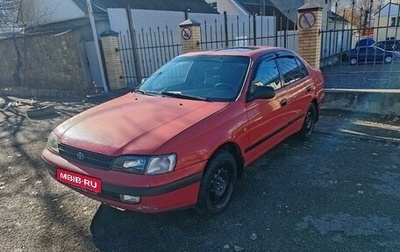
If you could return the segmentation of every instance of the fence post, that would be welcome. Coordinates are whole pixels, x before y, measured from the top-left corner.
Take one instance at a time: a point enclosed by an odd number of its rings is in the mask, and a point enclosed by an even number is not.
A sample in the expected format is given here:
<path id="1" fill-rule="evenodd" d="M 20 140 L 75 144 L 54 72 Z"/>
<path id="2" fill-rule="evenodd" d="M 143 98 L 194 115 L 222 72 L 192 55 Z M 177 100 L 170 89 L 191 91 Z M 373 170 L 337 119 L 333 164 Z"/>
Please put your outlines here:
<path id="1" fill-rule="evenodd" d="M 119 33 L 109 30 L 108 30 L 100 34 L 101 41 L 106 69 L 106 74 L 108 81 L 109 86 L 111 90 L 116 90 L 121 89 L 126 87 L 126 85 L 123 78 L 122 79 L 123 74 L 122 65 L 120 55 L 118 51 L 118 39 Z"/>
<path id="2" fill-rule="evenodd" d="M 181 34 L 182 52 L 185 53 L 195 51 L 200 51 L 201 49 L 200 45 L 201 35 L 201 30 L 200 23 L 197 22 L 190 19 L 188 19 L 183 22 L 179 24 Z"/>
<path id="3" fill-rule="evenodd" d="M 253 15 L 252 21 L 253 25 L 253 46 L 256 46 L 257 45 L 257 41 L 256 26 L 256 16 L 254 13 Z"/>
<path id="4" fill-rule="evenodd" d="M 322 8 L 314 3 L 310 2 L 304 5 L 298 9 L 298 34 L 299 38 L 298 49 L 299 54 L 312 66 L 318 69 L 320 66 L 320 62 L 321 38 L 322 16 Z"/>
<path id="5" fill-rule="evenodd" d="M 228 47 L 229 45 L 228 30 L 228 23 L 227 12 L 225 11 L 223 12 L 224 16 L 224 26 L 225 30 L 224 28 L 225 34 L 225 46 Z"/>
<path id="6" fill-rule="evenodd" d="M 132 16 L 131 7 L 127 0 L 126 6 L 126 10 L 128 21 L 129 32 L 132 46 L 132 50 L 133 58 L 134 62 L 133 62 L 135 69 L 136 79 L 136 83 L 139 84 L 140 84 L 141 81 L 143 76 L 142 75 L 140 65 L 140 63 L 137 50 L 137 43 L 136 38 L 135 31 L 133 27 L 133 20 Z"/>

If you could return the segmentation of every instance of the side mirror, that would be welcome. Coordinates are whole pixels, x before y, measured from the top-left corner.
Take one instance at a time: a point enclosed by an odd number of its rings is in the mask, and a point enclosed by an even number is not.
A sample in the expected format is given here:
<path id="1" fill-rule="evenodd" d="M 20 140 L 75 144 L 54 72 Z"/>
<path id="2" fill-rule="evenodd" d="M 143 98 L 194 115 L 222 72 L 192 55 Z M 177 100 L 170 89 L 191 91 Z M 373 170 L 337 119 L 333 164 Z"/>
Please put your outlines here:
<path id="1" fill-rule="evenodd" d="M 274 88 L 273 88 L 269 86 L 257 86 L 251 94 L 251 98 L 252 100 L 257 99 L 269 99 L 274 98 L 276 93 L 275 92 Z"/>

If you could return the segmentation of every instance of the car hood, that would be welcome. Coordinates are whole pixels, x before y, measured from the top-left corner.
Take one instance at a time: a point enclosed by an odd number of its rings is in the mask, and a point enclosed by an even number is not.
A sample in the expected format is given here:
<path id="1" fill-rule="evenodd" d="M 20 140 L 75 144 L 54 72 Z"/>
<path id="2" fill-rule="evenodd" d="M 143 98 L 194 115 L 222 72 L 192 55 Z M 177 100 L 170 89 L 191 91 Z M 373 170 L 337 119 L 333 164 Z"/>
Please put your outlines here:
<path id="1" fill-rule="evenodd" d="M 70 146 L 94 152 L 112 156 L 127 154 L 154 154 L 159 147 L 178 134 L 191 126 L 225 107 L 229 103 L 215 102 L 210 102 L 187 100 L 168 97 L 152 96 L 141 95 L 133 93 L 130 93 L 123 96 L 97 106 L 73 117 L 66 121 L 56 128 L 55 132 L 60 138 L 61 143 Z"/>

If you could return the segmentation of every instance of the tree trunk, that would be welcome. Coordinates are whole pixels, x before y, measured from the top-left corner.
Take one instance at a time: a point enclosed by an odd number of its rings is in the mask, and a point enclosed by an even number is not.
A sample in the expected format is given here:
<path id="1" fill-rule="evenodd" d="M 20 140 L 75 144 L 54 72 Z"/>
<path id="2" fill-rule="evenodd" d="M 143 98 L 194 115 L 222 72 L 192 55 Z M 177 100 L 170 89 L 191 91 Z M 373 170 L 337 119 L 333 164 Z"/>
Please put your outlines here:
<path id="1" fill-rule="evenodd" d="M 20 71 L 23 64 L 22 60 L 21 59 L 21 53 L 19 48 L 17 39 L 14 34 L 13 39 L 13 41 L 16 53 L 16 62 L 15 69 L 13 75 L 14 86 L 20 86 L 21 84 L 21 82 Z"/>

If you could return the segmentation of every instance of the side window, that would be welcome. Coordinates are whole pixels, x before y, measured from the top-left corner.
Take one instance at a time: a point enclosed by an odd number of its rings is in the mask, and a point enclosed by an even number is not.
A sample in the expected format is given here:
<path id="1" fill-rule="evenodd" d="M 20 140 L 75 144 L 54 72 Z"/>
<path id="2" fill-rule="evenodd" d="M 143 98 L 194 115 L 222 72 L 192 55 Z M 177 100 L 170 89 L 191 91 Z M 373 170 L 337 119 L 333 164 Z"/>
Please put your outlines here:
<path id="1" fill-rule="evenodd" d="M 300 79 L 306 76 L 305 75 L 304 71 L 303 70 L 302 72 L 297 62 L 295 57 L 281 57 L 283 58 L 278 58 L 277 61 L 284 79 L 285 86 Z"/>
<path id="2" fill-rule="evenodd" d="M 260 85 L 269 86 L 273 87 L 275 90 L 281 87 L 282 87 L 282 85 L 278 68 L 276 63 L 275 60 L 267 60 L 269 61 L 264 61 L 259 64 L 257 70 L 257 71 L 254 77 L 253 82 L 255 81 L 256 85 Z"/>
<path id="3" fill-rule="evenodd" d="M 302 61 L 297 58 L 295 58 L 297 65 L 298 65 L 301 77 L 299 78 L 303 78 L 307 76 L 308 76 L 309 73 L 308 73 L 307 69 L 303 63 Z"/>

